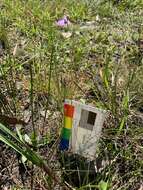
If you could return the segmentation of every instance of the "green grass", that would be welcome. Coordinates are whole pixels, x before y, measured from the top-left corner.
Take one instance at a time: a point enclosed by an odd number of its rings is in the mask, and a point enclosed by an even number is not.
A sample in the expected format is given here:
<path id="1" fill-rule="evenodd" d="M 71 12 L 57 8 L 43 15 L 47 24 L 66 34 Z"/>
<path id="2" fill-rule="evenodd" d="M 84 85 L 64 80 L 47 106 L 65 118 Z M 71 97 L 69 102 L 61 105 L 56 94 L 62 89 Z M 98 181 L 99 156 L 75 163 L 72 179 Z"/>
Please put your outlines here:
<path id="1" fill-rule="evenodd" d="M 31 149 L 27 149 L 34 155 L 42 154 L 39 147 L 49 143 L 54 144 L 46 155 L 35 157 L 49 165 L 52 159 L 51 152 L 56 152 L 58 148 L 58 143 L 54 140 L 59 138 L 62 125 L 62 108 L 64 99 L 67 98 L 84 101 L 87 103 L 91 103 L 110 112 L 110 116 L 106 121 L 100 141 L 97 156 L 102 160 L 107 163 L 103 168 L 99 170 L 96 177 L 91 185 L 93 189 L 105 190 L 108 189 L 117 190 L 139 189 L 141 185 L 143 173 L 143 164 L 142 160 L 143 150 L 142 138 L 143 132 L 143 114 L 141 110 L 143 109 L 143 60 L 142 56 L 143 50 L 143 26 L 142 24 L 143 4 L 141 0 L 117 1 L 74 1 L 63 0 L 51 1 L 30 0 L 26 1 L 19 1 L 1 0 L 0 5 L 1 10 L 0 15 L 0 45 L 4 43 L 0 58 L 0 115 L 6 115 L 10 117 L 15 117 L 19 119 L 24 119 L 25 110 L 28 110 L 30 117 L 29 122 L 21 133 L 27 133 L 33 143 Z M 42 168 L 42 166 L 34 162 L 30 156 L 25 154 L 25 142 L 17 147 L 15 141 L 1 133 L 1 140 L 25 156 L 34 164 Z M 35 174 L 31 175 L 31 179 L 42 181 L 41 184 L 48 189 L 53 188 L 54 178 L 48 178 L 48 172 L 43 176 L 42 172 L 38 168 L 38 178 Z M 72 25 L 71 27 L 64 29 L 59 29 L 54 22 L 65 14 L 69 15 Z M 95 21 L 94 29 L 86 27 L 82 28 L 89 21 Z M 69 38 L 64 38 L 62 33 L 68 31 L 73 35 Z M 90 184 L 81 184 L 78 189 L 89 189 Z M 37 182 L 31 180 L 31 189 Z M 37 171 L 34 167 L 33 171 Z M 0 130 L 4 132 L 1 127 Z M 60 167 L 57 168 L 62 171 Z"/>

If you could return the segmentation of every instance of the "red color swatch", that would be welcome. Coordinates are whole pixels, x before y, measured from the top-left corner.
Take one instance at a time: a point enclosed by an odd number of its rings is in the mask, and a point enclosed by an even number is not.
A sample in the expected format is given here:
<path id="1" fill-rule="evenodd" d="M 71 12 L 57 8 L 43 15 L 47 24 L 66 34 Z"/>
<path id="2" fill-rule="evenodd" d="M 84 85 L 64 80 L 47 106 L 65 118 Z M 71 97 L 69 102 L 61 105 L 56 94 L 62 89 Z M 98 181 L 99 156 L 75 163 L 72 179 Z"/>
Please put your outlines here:
<path id="1" fill-rule="evenodd" d="M 68 104 L 64 104 L 64 114 L 65 116 L 73 118 L 74 110 L 74 106 Z"/>

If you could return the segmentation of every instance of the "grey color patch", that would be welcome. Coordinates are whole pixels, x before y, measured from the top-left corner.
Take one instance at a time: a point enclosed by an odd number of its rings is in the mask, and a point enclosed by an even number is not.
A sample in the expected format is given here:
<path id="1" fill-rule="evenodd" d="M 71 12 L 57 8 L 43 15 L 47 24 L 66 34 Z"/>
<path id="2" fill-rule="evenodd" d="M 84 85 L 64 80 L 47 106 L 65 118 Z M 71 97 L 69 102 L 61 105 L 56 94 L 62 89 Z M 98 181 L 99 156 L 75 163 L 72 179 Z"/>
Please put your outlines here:
<path id="1" fill-rule="evenodd" d="M 93 129 L 94 123 L 95 125 L 96 116 L 97 114 L 93 112 L 82 109 L 81 114 L 80 122 L 79 123 L 79 127 L 81 127 L 92 131 Z"/>

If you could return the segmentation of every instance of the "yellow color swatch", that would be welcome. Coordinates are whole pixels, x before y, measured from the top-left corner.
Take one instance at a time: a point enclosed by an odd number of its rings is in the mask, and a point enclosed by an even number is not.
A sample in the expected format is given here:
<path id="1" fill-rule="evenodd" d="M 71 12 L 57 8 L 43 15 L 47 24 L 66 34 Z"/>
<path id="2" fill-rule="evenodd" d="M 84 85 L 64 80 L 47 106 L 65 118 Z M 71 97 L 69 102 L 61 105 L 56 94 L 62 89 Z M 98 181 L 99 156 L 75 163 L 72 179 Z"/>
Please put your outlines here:
<path id="1" fill-rule="evenodd" d="M 68 129 L 71 129 L 72 127 L 72 125 L 73 119 L 70 117 L 65 116 L 64 119 L 64 127 Z"/>

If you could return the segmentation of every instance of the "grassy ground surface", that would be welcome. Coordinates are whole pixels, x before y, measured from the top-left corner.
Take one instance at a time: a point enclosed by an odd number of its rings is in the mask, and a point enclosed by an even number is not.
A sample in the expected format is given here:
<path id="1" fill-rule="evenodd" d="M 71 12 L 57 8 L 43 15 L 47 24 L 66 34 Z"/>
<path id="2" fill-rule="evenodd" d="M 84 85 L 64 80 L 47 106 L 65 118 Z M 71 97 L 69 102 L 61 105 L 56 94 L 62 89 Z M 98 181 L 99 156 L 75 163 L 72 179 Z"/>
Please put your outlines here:
<path id="1" fill-rule="evenodd" d="M 8 131 L 3 137 L 4 128 L 0 128 L 1 135 L 0 154 L 0 189 L 5 190 L 9 189 L 14 190 L 31 189 L 36 190 L 53 189 L 90 189 L 105 190 L 109 189 L 114 190 L 143 190 L 143 4 L 142 0 L 97 1 L 83 0 L 78 1 L 58 0 L 54 1 L 38 0 L 16 0 L 12 1 L 8 0 L 0 0 L 0 37 L 0 122 L 13 132 L 11 135 Z M 65 98 L 76 100 L 102 108 L 109 111 L 109 116 L 105 122 L 97 153 L 97 160 L 94 164 L 93 169 L 96 165 L 96 173 L 86 176 L 86 180 L 80 180 L 81 176 L 76 166 L 76 162 L 80 163 L 86 160 L 73 158 L 74 164 L 72 171 L 77 170 L 66 183 L 63 173 L 67 173 L 70 177 L 71 171 L 65 171 L 65 163 L 60 164 L 60 154 L 58 151 L 58 141 L 62 125 L 63 111 L 63 103 Z M 62 28 L 56 26 L 56 21 L 65 15 L 68 16 L 71 23 L 68 27 Z M 30 150 L 34 150 L 46 164 L 43 167 L 43 162 Z M 16 134 L 21 141 L 17 141 L 16 137 L 12 142 L 12 134 Z M 2 142 L 10 145 L 10 146 L 20 153 L 17 153 Z M 57 185 L 52 185 L 55 184 L 54 173 L 58 179 Z M 20 154 L 26 155 L 21 158 Z M 17 146 L 22 147 L 19 150 Z M 33 166 L 30 161 L 35 165 Z"/>

